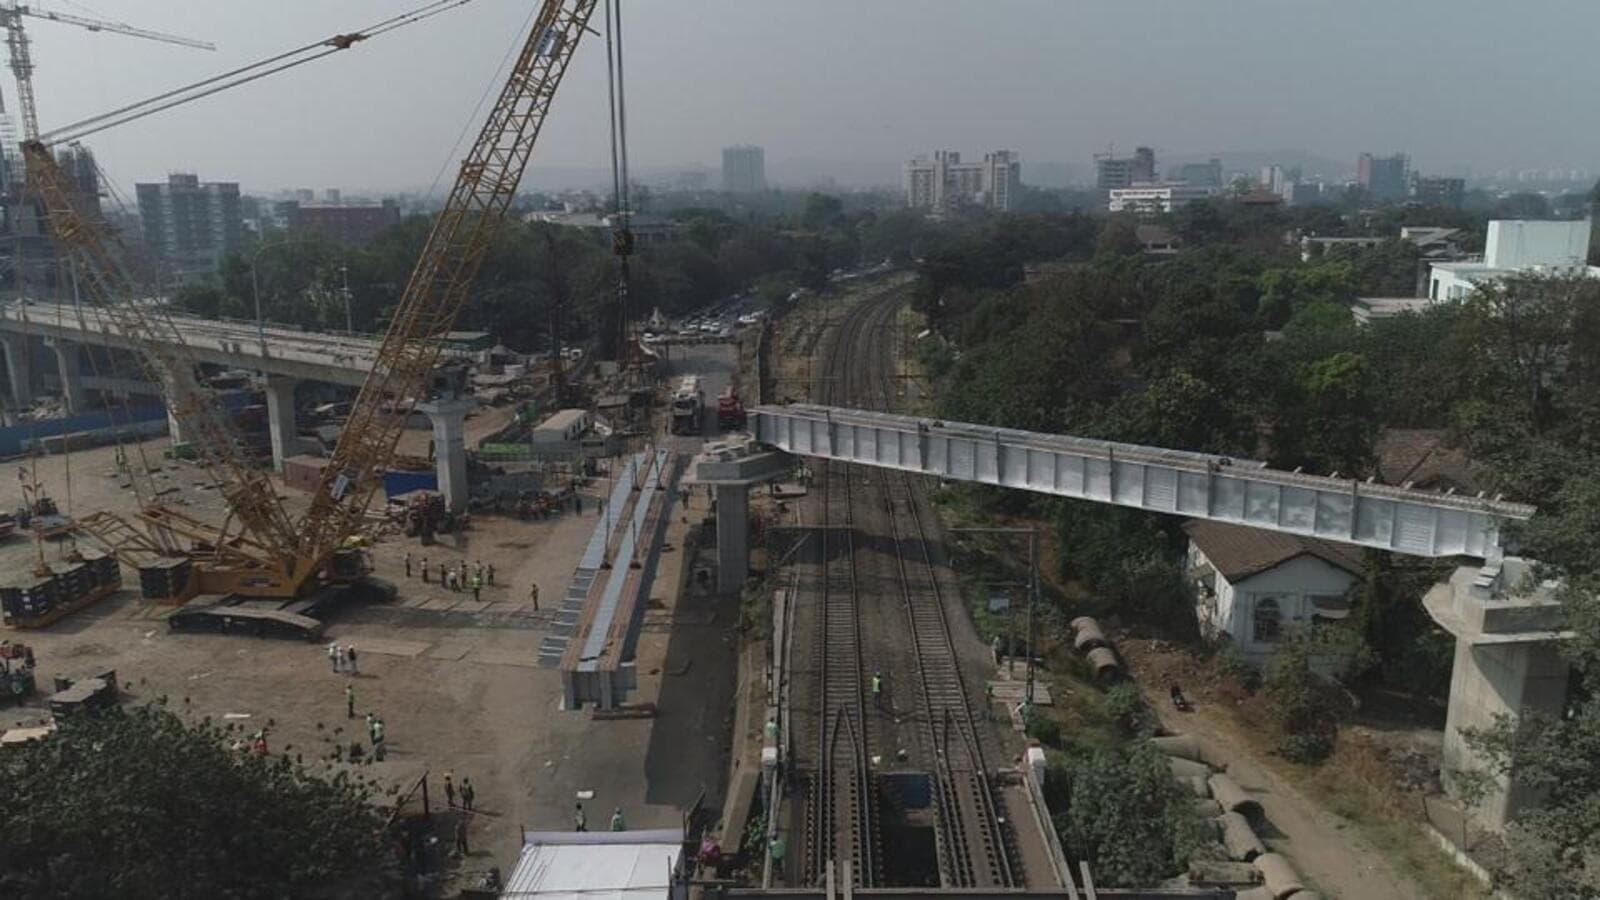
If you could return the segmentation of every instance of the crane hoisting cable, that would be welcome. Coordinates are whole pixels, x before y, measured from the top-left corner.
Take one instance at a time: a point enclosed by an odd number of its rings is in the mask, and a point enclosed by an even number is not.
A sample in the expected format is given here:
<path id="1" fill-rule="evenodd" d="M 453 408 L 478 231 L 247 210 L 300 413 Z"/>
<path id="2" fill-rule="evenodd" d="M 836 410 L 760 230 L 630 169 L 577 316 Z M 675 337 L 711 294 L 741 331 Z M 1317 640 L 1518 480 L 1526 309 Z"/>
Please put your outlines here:
<path id="1" fill-rule="evenodd" d="M 74 141 L 105 130 L 321 59 L 388 32 L 423 21 L 470 2 L 472 0 L 431 0 L 422 6 L 357 30 L 337 34 L 210 77 L 52 130 L 41 135 L 41 140 L 48 145 Z"/>

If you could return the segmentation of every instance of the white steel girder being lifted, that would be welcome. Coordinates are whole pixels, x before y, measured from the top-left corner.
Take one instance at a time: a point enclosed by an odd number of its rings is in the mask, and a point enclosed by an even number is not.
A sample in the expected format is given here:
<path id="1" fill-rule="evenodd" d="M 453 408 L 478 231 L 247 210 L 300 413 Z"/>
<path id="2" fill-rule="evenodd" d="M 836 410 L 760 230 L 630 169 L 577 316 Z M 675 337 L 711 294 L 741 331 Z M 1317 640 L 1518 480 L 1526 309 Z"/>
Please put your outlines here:
<path id="1" fill-rule="evenodd" d="M 1534 507 L 1500 500 L 1417 490 L 1349 479 L 1274 470 L 1260 462 L 1089 439 L 942 421 L 903 415 L 801 404 L 752 408 L 749 428 L 758 441 L 793 454 L 837 460 L 1229 523 L 1427 557 L 1465 556 L 1499 560 L 1502 523 L 1529 519 Z"/>

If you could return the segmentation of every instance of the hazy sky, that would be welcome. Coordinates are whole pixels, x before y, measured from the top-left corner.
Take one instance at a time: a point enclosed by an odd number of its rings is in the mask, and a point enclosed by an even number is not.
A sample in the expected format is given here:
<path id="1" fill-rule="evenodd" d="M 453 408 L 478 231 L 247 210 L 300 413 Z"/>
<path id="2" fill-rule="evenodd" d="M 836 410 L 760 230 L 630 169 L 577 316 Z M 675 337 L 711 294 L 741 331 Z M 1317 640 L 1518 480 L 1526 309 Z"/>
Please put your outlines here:
<path id="1" fill-rule="evenodd" d="M 716 163 L 722 145 L 746 141 L 766 146 L 770 170 L 789 160 L 851 160 L 885 166 L 933 148 L 1018 150 L 1026 161 L 1083 162 L 1113 141 L 1121 151 L 1146 142 L 1163 154 L 1299 148 L 1351 163 L 1359 150 L 1405 150 L 1424 171 L 1485 173 L 1508 167 L 1600 168 L 1600 66 L 1594 62 L 1600 0 L 1010 0 L 629 0 L 626 11 L 630 143 L 637 167 Z M 467 6 L 304 67 L 89 139 L 104 166 L 122 187 L 179 169 L 261 190 L 298 186 L 382 189 L 431 185 L 467 119 L 538 0 L 475 0 Z M 220 48 L 208 53 L 31 20 L 41 124 L 46 130 L 332 33 L 353 29 L 417 5 L 421 0 L 37 0 L 36 7 L 107 18 L 211 40 Z M 591 35 L 579 49 L 536 152 L 528 183 L 537 184 L 539 167 L 600 167 L 606 160 L 604 42 Z M 7 72 L 0 79 L 8 110 L 14 106 L 14 87 Z"/>

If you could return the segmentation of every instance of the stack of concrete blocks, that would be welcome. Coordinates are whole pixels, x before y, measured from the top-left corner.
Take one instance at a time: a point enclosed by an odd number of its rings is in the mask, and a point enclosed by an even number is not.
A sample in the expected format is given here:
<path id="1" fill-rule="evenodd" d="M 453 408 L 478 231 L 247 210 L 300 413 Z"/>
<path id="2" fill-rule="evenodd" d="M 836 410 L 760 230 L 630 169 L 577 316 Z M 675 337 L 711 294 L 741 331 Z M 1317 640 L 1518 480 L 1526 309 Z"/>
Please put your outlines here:
<path id="1" fill-rule="evenodd" d="M 1318 895 L 1306 888 L 1285 858 L 1269 851 L 1256 833 L 1252 823 L 1262 821 L 1263 807 L 1246 793 L 1227 772 L 1227 760 L 1212 747 L 1189 735 L 1175 735 L 1153 738 L 1154 743 L 1166 756 L 1175 781 L 1195 795 L 1196 810 L 1207 824 L 1211 838 L 1221 848 L 1223 860 L 1191 863 L 1191 880 L 1232 886 L 1239 900 L 1318 900 Z"/>
<path id="2" fill-rule="evenodd" d="M 1103 684 L 1113 683 L 1121 678 L 1124 674 L 1120 660 L 1102 628 L 1094 618 L 1080 615 L 1068 624 L 1074 633 L 1074 647 L 1077 652 L 1084 654 L 1097 680 Z"/>

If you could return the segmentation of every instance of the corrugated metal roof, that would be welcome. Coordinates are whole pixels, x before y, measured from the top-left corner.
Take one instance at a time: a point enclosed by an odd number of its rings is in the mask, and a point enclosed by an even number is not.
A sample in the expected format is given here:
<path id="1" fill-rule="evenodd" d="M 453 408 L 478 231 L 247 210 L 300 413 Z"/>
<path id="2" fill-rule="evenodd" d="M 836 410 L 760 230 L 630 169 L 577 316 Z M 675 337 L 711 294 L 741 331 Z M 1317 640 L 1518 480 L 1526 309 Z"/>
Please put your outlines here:
<path id="1" fill-rule="evenodd" d="M 538 898 L 542 900 L 660 900 L 668 895 L 671 874 L 681 852 L 682 832 L 676 829 L 617 832 L 560 832 L 527 834 L 522 851 L 501 895 L 505 898 Z"/>

